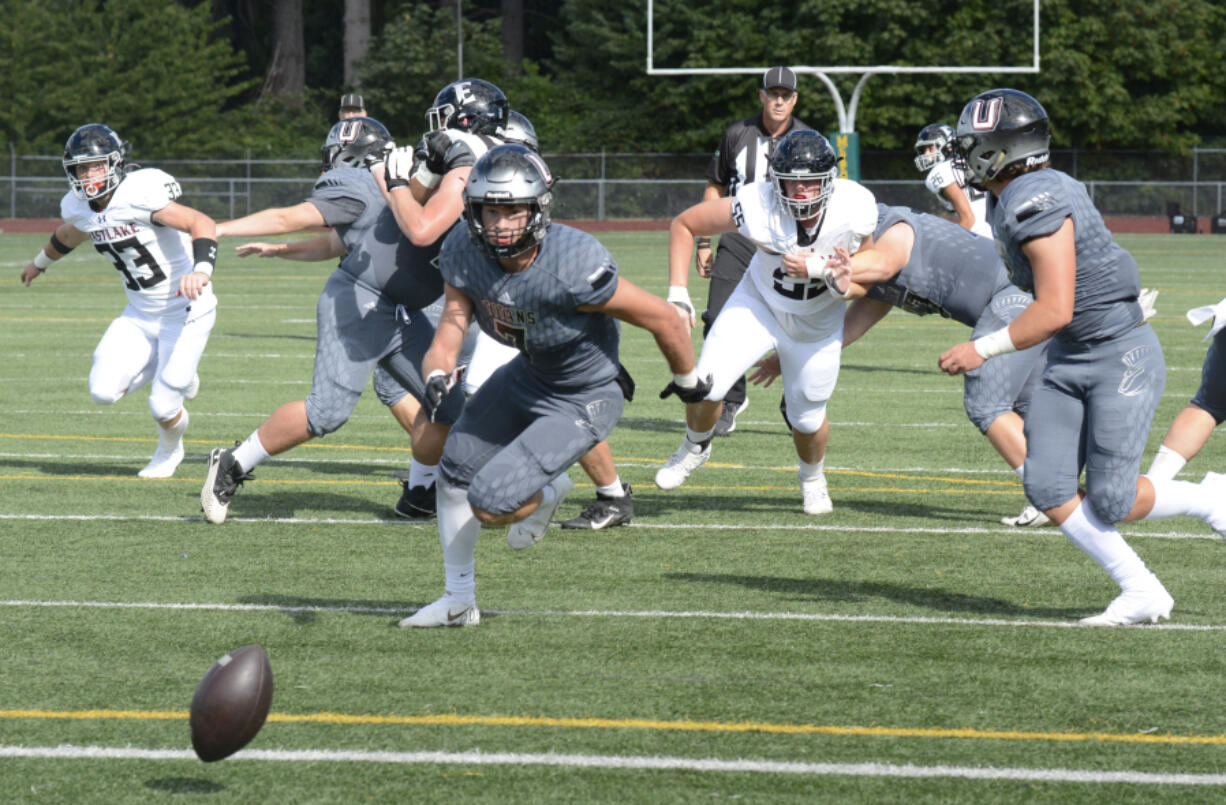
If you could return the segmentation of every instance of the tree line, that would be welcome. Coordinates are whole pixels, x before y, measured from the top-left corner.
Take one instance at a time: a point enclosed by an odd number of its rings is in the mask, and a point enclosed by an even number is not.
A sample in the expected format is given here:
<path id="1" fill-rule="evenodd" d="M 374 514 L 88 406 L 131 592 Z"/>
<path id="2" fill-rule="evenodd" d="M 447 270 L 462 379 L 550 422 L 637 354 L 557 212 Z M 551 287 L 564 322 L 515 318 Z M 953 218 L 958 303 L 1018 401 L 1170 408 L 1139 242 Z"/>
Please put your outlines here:
<path id="1" fill-rule="evenodd" d="M 0 131 L 19 153 L 55 153 L 72 130 L 84 122 L 105 122 L 133 142 L 137 157 L 313 156 L 334 119 L 340 93 L 361 91 L 372 114 L 405 143 L 421 135 L 434 93 L 457 76 L 459 49 L 465 75 L 490 79 L 535 123 L 546 152 L 702 152 L 712 150 L 728 123 L 756 112 L 758 77 L 749 75 L 647 76 L 646 0 L 265 0 L 0 0 L 7 25 L 0 32 Z M 937 121 L 954 123 L 964 101 L 990 86 L 1014 85 L 1040 98 L 1052 117 L 1056 148 L 1157 148 L 1176 153 L 1226 140 L 1226 71 L 1220 70 L 1220 43 L 1226 40 L 1226 8 L 1212 0 L 1043 0 L 1040 74 L 876 74 L 865 86 L 855 123 L 864 149 L 909 149 L 920 126 Z M 1027 65 L 1032 58 L 1031 0 L 699 0 L 655 0 L 654 64 L 671 67 L 718 67 L 777 64 L 914 65 Z M 803 75 L 796 115 L 825 132 L 838 128 L 833 99 L 816 77 Z M 858 74 L 831 76 L 847 102 Z"/>

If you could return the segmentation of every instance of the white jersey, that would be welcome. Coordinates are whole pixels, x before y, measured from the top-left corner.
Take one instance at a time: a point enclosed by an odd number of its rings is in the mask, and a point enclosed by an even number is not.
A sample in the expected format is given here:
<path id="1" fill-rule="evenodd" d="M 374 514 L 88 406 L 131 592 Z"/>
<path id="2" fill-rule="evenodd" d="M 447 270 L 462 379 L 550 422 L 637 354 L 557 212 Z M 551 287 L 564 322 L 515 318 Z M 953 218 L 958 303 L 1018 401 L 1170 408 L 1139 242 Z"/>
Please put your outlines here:
<path id="1" fill-rule="evenodd" d="M 782 255 L 804 253 L 833 257 L 835 248 L 840 246 L 853 254 L 876 227 L 877 211 L 875 199 L 870 190 L 852 181 L 836 177 L 833 191 L 827 200 L 824 217 L 814 240 L 806 245 L 801 245 L 799 223 L 780 207 L 772 182 L 755 182 L 738 187 L 733 202 L 733 216 L 741 234 L 759 247 L 746 270 L 768 306 L 787 313 L 805 315 L 819 312 L 842 303 L 828 291 L 824 279 L 799 279 L 788 276 L 782 266 Z"/>
<path id="2" fill-rule="evenodd" d="M 181 195 L 179 184 L 172 176 L 158 169 L 139 169 L 126 175 L 113 193 L 105 209 L 97 211 L 70 191 L 61 201 L 61 218 L 89 236 L 95 248 L 110 260 L 121 275 L 131 307 L 146 315 L 159 316 L 177 312 L 191 307 L 194 317 L 216 308 L 217 301 L 210 284 L 205 286 L 195 301 L 176 295 L 181 277 L 194 271 L 190 235 L 179 230 L 153 223 L 151 216 Z"/>
<path id="3" fill-rule="evenodd" d="M 989 239 L 993 237 L 990 225 L 986 222 L 987 201 L 986 194 L 968 186 L 960 170 L 956 170 L 952 162 L 946 160 L 938 163 L 929 171 L 925 180 L 925 186 L 933 193 L 948 212 L 954 212 L 954 206 L 941 191 L 946 187 L 955 185 L 963 189 L 968 199 L 975 221 L 970 231 Z"/>

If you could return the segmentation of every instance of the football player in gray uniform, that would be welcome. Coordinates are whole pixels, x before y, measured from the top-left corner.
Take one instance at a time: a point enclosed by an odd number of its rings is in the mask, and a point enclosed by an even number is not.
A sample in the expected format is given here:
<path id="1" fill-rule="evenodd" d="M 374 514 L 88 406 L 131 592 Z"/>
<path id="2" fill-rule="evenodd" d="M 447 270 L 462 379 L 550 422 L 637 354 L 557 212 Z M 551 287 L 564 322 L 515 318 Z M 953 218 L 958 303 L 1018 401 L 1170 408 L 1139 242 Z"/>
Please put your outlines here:
<path id="1" fill-rule="evenodd" d="M 1009 324 L 1034 298 L 1011 284 L 991 239 L 978 237 L 947 219 L 906 208 L 879 205 L 873 247 L 850 256 L 840 249 L 829 265 L 835 272 L 840 287 L 849 282 L 845 296 L 855 300 L 846 311 L 843 333 L 844 348 L 858 339 L 894 307 L 922 316 L 936 313 L 972 327 L 974 338 Z M 964 406 L 968 417 L 1020 478 L 1024 475 L 1025 444 L 1023 425 L 1031 394 L 1041 375 L 1045 344 L 1012 353 L 964 376 Z M 1002 519 L 1003 524 L 1035 527 L 1051 523 L 1045 515 L 1028 505 L 1020 515 Z"/>
<path id="2" fill-rule="evenodd" d="M 1201 385 L 1189 404 L 1178 414 L 1166 433 L 1163 442 L 1146 475 L 1150 478 L 1173 479 L 1183 466 L 1200 452 L 1216 427 L 1226 420 L 1226 298 L 1215 305 L 1195 308 L 1187 312 L 1187 317 L 1196 326 L 1212 318 L 1211 330 L 1204 340 L 1213 339 L 1203 363 Z"/>
<path id="3" fill-rule="evenodd" d="M 381 399 L 392 406 L 408 392 L 421 398 L 420 360 L 433 337 L 433 326 L 421 311 L 441 295 L 442 281 L 433 265 L 438 246 L 420 248 L 403 237 L 367 165 L 382 159 L 391 139 L 383 126 L 368 118 L 352 118 L 337 122 L 324 147 L 325 164 L 331 168 L 319 178 L 311 198 L 295 207 L 260 212 L 224 226 L 225 234 L 251 234 L 292 230 L 307 221 L 334 227 L 331 235 L 305 242 L 310 249 L 283 256 L 320 256 L 310 252 L 321 241 L 332 249 L 322 256 L 345 256 L 326 283 L 317 306 L 317 337 L 312 393 L 305 399 L 281 405 L 244 441 L 232 449 L 214 449 L 201 495 L 201 506 L 209 523 L 225 522 L 230 501 L 255 466 L 272 456 L 339 429 L 348 419 L 376 368 L 385 369 L 384 383 L 375 383 Z M 415 459 L 426 465 L 436 465 L 448 425 L 456 418 L 464 400 L 458 394 L 432 422 L 418 415 L 411 423 Z"/>
<path id="4" fill-rule="evenodd" d="M 1035 300 L 1007 326 L 949 349 L 939 358 L 939 368 L 953 375 L 975 370 L 993 358 L 1051 340 L 1041 385 L 1034 393 L 1025 430 L 1027 446 L 1024 487 L 1028 499 L 1054 521 L 1070 541 L 1101 565 L 1122 590 L 1102 613 L 1082 619 L 1082 624 L 1098 626 L 1126 625 L 1169 617 L 1174 599 L 1117 530 L 1115 523 L 1183 515 L 1198 516 L 1226 537 L 1226 476 L 1209 476 L 1200 484 L 1137 476 L 1154 412 L 1165 386 L 1165 362 L 1160 345 L 1139 304 L 1139 269 L 1131 255 L 1115 243 L 1082 183 L 1049 166 L 1050 127 L 1047 113 L 1035 98 L 1014 89 L 996 89 L 977 95 L 963 109 L 957 127 L 958 147 L 973 174 L 973 182 L 990 193 L 987 216 L 1015 285 L 1034 294 Z M 1084 468 L 1084 492 L 1077 484 Z"/>
<path id="5" fill-rule="evenodd" d="M 542 158 L 518 144 L 492 147 L 474 166 L 464 188 L 465 225 L 450 232 L 440 254 L 440 269 L 446 282 L 444 311 L 423 367 L 428 413 L 460 383 L 456 362 L 470 322 L 475 319 L 485 333 L 518 349 L 520 355 L 494 372 L 469 400 L 447 439 L 438 473 L 438 520 L 445 575 L 445 595 L 400 622 L 403 627 L 474 626 L 480 620 L 475 594 L 475 548 L 482 526 L 510 526 L 506 537 L 511 548 L 527 548 L 543 537 L 559 504 L 573 486 L 565 471 L 612 431 L 625 404 L 618 377 L 619 319 L 651 331 L 675 376 L 672 385 L 683 399 L 702 399 L 710 385 L 698 381 L 689 335 L 667 302 L 620 278 L 611 255 L 592 235 L 551 222 L 553 179 Z"/>
<path id="6" fill-rule="evenodd" d="M 164 171 L 127 164 L 127 146 L 110 127 L 97 123 L 81 126 L 68 138 L 62 162 L 71 190 L 61 199 L 61 224 L 22 272 L 21 279 L 26 286 L 74 248 L 87 240 L 118 269 L 128 298 L 127 307 L 111 323 L 95 349 L 88 388 L 95 403 L 108 406 L 146 384 L 151 384 L 148 406 L 158 428 L 159 444 L 149 463 L 136 474 L 144 478 L 170 478 L 185 456 L 182 437 L 190 419 L 183 402 L 194 398 L 199 388 L 197 368 L 215 321 L 217 301 L 210 283 L 217 253 L 214 219 L 177 201 L 181 194 L 179 183 Z"/>

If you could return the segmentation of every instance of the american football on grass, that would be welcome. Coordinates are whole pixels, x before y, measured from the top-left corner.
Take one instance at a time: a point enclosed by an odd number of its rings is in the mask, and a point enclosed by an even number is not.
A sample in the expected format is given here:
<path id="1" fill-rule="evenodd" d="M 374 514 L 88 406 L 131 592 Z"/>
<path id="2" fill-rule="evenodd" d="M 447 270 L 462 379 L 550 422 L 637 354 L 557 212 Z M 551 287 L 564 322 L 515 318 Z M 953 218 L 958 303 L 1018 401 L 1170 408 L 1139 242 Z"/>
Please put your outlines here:
<path id="1" fill-rule="evenodd" d="M 197 686 L 190 709 L 190 729 L 193 748 L 200 759 L 206 762 L 214 762 L 232 755 L 252 740 L 264 723 L 270 709 L 273 691 L 272 673 L 267 655 L 261 646 L 252 644 L 242 647 L 225 655 L 212 666 Z"/>

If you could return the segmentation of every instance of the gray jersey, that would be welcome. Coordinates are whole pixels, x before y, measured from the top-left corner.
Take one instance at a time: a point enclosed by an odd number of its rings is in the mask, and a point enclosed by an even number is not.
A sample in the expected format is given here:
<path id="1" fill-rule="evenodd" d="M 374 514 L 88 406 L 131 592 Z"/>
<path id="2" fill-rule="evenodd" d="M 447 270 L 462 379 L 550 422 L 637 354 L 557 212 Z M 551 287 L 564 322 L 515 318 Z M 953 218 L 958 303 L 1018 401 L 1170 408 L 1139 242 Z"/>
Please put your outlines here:
<path id="1" fill-rule="evenodd" d="M 579 311 L 580 306 L 602 304 L 612 296 L 618 285 L 617 265 L 610 254 L 593 236 L 555 222 L 531 266 L 522 272 L 508 273 L 471 240 L 464 223 L 453 229 L 444 241 L 439 262 L 444 281 L 472 299 L 477 320 L 482 330 L 499 342 L 515 347 L 523 354 L 532 373 L 551 386 L 566 388 L 588 387 L 608 382 L 618 376 L 618 323 L 610 316 Z"/>
<path id="2" fill-rule="evenodd" d="M 919 315 L 936 313 L 974 327 L 995 295 L 1010 286 L 1009 278 L 997 254 L 995 244 L 991 239 L 978 236 L 951 221 L 904 207 L 894 207 L 878 204 L 879 219 L 873 238 L 878 239 L 891 227 L 899 223 L 907 224 L 914 233 L 914 242 L 908 263 L 890 280 L 874 284 L 866 296 L 879 300 Z"/>
<path id="3" fill-rule="evenodd" d="M 372 226 L 366 229 L 343 260 L 338 270 L 349 274 L 359 283 L 379 293 L 383 299 L 393 304 L 399 304 L 410 310 L 418 310 L 427 307 L 443 293 L 443 280 L 437 268 L 437 257 L 442 239 L 426 247 L 416 246 L 403 234 L 390 208 L 384 204 Z"/>
<path id="4" fill-rule="evenodd" d="M 1044 169 L 1018 176 L 1007 185 L 999 198 L 989 198 L 988 217 L 1014 283 L 1025 290 L 1034 291 L 1033 269 L 1020 248 L 1026 241 L 1055 233 L 1067 217 L 1072 219 L 1075 232 L 1076 270 L 1073 320 L 1054 337 L 1062 341 L 1095 341 L 1120 335 L 1144 320 L 1137 298 L 1140 289 L 1139 270 L 1134 258 L 1115 242 L 1081 182 L 1058 170 Z"/>
<path id="5" fill-rule="evenodd" d="M 326 224 L 337 232 L 347 252 L 353 252 L 366 230 L 373 226 L 381 210 L 387 205 L 370 171 L 345 165 L 339 165 L 320 176 L 315 183 L 312 195 L 306 200 L 319 210 Z"/>

